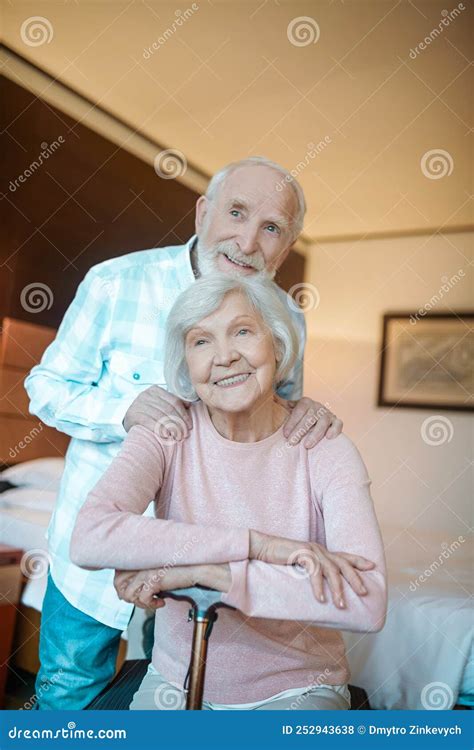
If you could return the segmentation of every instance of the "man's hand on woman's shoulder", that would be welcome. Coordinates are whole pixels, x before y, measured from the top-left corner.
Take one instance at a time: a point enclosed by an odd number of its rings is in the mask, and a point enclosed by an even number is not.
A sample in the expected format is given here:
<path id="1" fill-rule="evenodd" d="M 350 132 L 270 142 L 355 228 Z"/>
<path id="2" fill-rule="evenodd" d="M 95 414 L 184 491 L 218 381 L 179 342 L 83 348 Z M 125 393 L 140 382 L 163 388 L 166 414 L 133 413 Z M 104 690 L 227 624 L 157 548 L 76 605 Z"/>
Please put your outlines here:
<path id="1" fill-rule="evenodd" d="M 182 401 L 177 397 L 159 386 L 151 386 L 140 394 L 133 402 L 127 411 L 123 420 L 124 429 L 128 432 L 135 425 L 139 424 L 151 430 L 163 439 L 172 439 L 179 441 L 187 438 L 192 427 L 192 418 L 189 409 L 190 404 Z"/>
<path id="2" fill-rule="evenodd" d="M 292 410 L 284 426 L 283 433 L 289 445 L 296 445 L 304 438 L 304 448 L 311 449 L 325 437 L 329 439 L 335 438 L 342 432 L 343 422 L 324 405 L 305 396 L 297 401 L 287 401 L 275 395 L 275 400 L 285 408 Z"/>

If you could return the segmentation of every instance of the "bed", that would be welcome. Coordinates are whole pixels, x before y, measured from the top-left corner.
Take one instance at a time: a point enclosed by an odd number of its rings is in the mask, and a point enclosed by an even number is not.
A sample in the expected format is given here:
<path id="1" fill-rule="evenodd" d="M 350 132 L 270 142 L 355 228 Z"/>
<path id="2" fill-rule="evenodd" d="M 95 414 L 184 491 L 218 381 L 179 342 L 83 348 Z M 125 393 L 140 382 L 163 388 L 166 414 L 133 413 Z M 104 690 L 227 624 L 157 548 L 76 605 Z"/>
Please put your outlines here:
<path id="1" fill-rule="evenodd" d="M 409 530 L 395 526 L 382 527 L 387 559 L 389 586 L 388 614 L 384 630 L 374 634 L 343 633 L 354 683 L 366 689 L 372 707 L 378 709 L 447 709 L 459 704 L 466 706 L 474 706 L 473 613 L 472 609 L 473 563 L 468 533 L 452 539 L 440 534 L 416 531 L 416 538 Z"/>
<path id="2" fill-rule="evenodd" d="M 21 463 L 3 470 L 0 475 L 0 544 L 4 543 L 23 550 L 21 568 L 25 573 L 11 657 L 11 666 L 23 669 L 35 675 L 39 667 L 38 654 L 38 632 L 43 600 L 46 588 L 49 560 L 47 550 L 46 532 L 55 503 L 64 466 L 64 458 L 39 458 Z M 133 629 L 135 646 L 130 652 L 134 658 L 140 658 L 143 653 L 140 648 L 141 640 L 141 633 L 134 623 Z M 120 649 L 119 659 L 120 665 L 127 654 L 126 634 Z"/>

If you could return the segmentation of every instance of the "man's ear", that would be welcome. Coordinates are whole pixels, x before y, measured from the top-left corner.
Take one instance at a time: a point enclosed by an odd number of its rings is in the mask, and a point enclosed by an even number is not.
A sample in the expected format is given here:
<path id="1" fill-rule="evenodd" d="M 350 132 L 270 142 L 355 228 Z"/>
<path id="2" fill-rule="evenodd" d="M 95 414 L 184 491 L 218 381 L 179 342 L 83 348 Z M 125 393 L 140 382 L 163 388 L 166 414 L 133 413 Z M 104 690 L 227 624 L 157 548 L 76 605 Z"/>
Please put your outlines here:
<path id="1" fill-rule="evenodd" d="M 204 196 L 200 196 L 196 203 L 195 222 L 195 229 L 197 236 L 201 232 L 204 222 L 206 216 L 209 209 L 209 203 L 208 199 Z"/>

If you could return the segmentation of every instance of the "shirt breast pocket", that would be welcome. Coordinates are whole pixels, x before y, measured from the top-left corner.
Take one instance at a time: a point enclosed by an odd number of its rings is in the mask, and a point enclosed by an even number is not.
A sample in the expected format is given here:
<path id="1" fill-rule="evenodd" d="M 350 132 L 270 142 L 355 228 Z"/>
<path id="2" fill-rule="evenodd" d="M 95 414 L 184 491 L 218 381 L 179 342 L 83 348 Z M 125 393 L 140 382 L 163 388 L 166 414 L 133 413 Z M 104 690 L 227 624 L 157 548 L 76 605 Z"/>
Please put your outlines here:
<path id="1" fill-rule="evenodd" d="M 164 378 L 162 361 L 143 357 L 119 351 L 112 351 L 107 364 L 107 367 L 113 389 L 119 393 L 128 392 L 135 390 L 144 390 L 152 385 L 156 385 L 164 388 L 166 387 Z"/>

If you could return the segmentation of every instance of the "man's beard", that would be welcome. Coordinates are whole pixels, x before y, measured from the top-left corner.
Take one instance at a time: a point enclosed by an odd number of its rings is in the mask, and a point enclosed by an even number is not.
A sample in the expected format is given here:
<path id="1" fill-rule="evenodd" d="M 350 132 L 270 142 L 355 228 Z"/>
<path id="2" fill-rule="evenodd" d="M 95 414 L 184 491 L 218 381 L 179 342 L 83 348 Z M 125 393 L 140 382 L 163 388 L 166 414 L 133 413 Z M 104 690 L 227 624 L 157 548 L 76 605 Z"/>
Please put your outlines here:
<path id="1" fill-rule="evenodd" d="M 264 258 L 261 253 L 255 253 L 250 257 L 242 254 L 237 244 L 232 241 L 223 241 L 210 246 L 198 238 L 197 247 L 197 264 L 200 275 L 205 276 L 219 271 L 217 264 L 218 255 L 223 254 L 229 256 L 232 260 L 236 260 L 254 268 L 256 272 L 263 273 L 269 278 L 273 279 L 276 273 L 276 269 L 266 270 Z M 235 270 L 229 270 L 229 273 L 241 274 L 236 265 Z"/>

